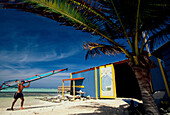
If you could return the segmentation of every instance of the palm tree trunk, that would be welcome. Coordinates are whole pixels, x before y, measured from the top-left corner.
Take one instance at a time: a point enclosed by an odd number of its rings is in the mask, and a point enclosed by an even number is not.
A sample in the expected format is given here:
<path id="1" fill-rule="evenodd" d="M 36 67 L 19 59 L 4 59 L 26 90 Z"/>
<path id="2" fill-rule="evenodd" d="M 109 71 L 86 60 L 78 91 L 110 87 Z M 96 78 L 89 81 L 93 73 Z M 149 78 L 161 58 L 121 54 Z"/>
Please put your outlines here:
<path id="1" fill-rule="evenodd" d="M 149 115 L 159 115 L 159 111 L 157 106 L 155 102 L 151 92 L 149 80 L 150 80 L 149 75 L 150 72 L 149 69 L 139 67 L 135 66 L 132 67 L 132 68 L 136 76 L 141 92 L 141 95 L 143 103 L 143 107 L 145 111 L 146 114 Z"/>

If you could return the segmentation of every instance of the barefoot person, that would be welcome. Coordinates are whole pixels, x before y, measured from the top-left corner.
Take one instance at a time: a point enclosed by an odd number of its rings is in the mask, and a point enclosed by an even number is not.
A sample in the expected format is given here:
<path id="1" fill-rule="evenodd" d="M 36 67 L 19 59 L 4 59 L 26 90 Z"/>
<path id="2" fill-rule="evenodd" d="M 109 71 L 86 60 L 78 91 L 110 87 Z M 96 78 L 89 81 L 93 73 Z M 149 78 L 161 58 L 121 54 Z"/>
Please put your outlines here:
<path id="1" fill-rule="evenodd" d="M 19 84 L 19 81 L 17 81 L 18 85 L 18 90 L 15 94 L 14 96 L 14 100 L 11 107 L 11 110 L 13 110 L 13 107 L 18 98 L 22 99 L 21 100 L 21 109 L 23 109 L 24 98 L 22 92 L 24 88 L 28 88 L 30 85 L 30 81 L 28 85 L 29 86 L 24 86 L 22 85 L 26 82 L 25 81 L 21 81 L 21 84 Z"/>

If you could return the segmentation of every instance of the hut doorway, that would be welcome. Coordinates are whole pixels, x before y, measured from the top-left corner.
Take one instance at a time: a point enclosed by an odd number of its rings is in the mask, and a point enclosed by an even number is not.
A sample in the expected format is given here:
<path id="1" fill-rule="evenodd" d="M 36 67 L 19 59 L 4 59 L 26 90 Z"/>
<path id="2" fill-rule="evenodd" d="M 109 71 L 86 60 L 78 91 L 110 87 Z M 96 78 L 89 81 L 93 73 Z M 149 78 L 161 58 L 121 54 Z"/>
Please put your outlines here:
<path id="1" fill-rule="evenodd" d="M 126 63 L 121 63 L 123 64 L 118 64 L 114 66 L 115 70 L 116 87 L 117 97 L 121 97 L 132 98 L 141 99 L 141 95 L 139 86 L 134 74 L 130 66 Z"/>

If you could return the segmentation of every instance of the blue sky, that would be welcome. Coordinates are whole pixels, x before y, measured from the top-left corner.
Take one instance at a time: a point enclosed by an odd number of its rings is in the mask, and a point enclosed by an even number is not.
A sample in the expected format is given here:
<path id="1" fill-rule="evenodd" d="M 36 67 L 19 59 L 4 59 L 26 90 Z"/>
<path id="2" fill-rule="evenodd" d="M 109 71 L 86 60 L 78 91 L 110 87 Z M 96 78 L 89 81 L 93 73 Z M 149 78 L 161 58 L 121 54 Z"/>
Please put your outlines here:
<path id="1" fill-rule="evenodd" d="M 70 77 L 70 73 L 81 70 L 96 66 L 102 65 L 113 62 L 118 61 L 125 59 L 125 55 L 109 56 L 104 56 L 92 58 L 85 60 L 85 56 L 87 51 L 83 50 L 83 43 L 85 42 L 98 40 L 99 36 L 93 36 L 88 33 L 78 31 L 71 27 L 62 26 L 57 22 L 48 18 L 39 16 L 35 14 L 25 12 L 12 9 L 0 9 L 0 85 L 6 80 L 16 79 L 20 79 L 37 74 L 59 69 L 68 68 L 70 69 L 66 72 L 62 72 L 47 78 L 31 83 L 31 88 L 57 88 L 57 86 L 62 84 L 61 80 Z M 70 83 L 68 82 L 65 84 L 67 85 Z"/>

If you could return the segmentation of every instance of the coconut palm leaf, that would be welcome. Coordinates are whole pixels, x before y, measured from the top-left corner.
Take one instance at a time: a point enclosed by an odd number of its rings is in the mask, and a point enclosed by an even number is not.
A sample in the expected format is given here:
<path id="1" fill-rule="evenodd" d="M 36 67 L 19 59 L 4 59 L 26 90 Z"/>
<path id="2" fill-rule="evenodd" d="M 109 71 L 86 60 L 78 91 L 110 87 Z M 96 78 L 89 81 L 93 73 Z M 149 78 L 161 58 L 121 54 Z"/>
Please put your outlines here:
<path id="1" fill-rule="evenodd" d="M 90 43 L 84 43 L 83 45 L 85 50 L 88 50 L 87 55 L 86 53 L 85 59 L 87 59 L 90 54 L 92 57 L 93 57 L 97 55 L 101 56 L 101 52 L 106 55 L 113 55 L 121 53 L 123 53 L 121 49 L 119 47 L 115 46 L 108 45 L 104 44 L 93 43 L 89 42 Z"/>
<path id="2" fill-rule="evenodd" d="M 64 25 L 65 23 L 69 25 L 70 24 L 75 27 L 81 29 L 84 27 L 86 27 L 86 29 L 89 33 L 90 30 L 92 32 L 98 28 L 96 25 L 91 23 L 87 18 L 83 18 L 83 17 L 87 17 L 87 13 L 86 12 L 82 13 L 80 11 L 78 8 L 74 7 L 74 5 L 67 2 L 69 1 L 65 0 L 67 1 L 63 0 L 23 0 L 23 2 L 18 2 L 16 1 L 12 3 L 7 3 L 3 6 L 6 8 L 14 8 L 21 9 L 28 12 L 38 13 L 38 14 L 49 17 L 52 15 L 54 15 L 50 17 L 52 18 L 53 18 L 60 22 L 63 22 Z"/>
<path id="3" fill-rule="evenodd" d="M 151 30 L 154 31 L 161 27 L 162 26 L 166 26 L 170 23 L 168 22 L 169 18 L 169 13 L 170 11 L 168 5 L 170 4 L 169 1 L 165 0 L 161 1 L 163 0 L 142 0 L 140 4 L 139 13 L 139 19 L 138 26 L 139 24 L 138 31 L 139 40 L 138 43 L 140 44 L 142 37 L 142 31 L 148 31 L 149 29 L 149 34 L 153 33 L 151 31 Z M 136 27 L 137 8 L 138 2 L 137 0 L 125 0 L 127 1 L 121 0 L 99 0 L 100 3 L 104 5 L 109 9 L 113 9 L 112 10 L 110 10 L 113 14 L 114 16 L 112 17 L 116 17 L 116 15 L 112 5 L 111 6 L 111 2 L 114 2 L 116 9 L 123 24 L 123 25 L 129 34 L 128 34 L 131 40 L 132 44 L 135 42 L 134 37 L 136 33 L 135 31 Z M 118 18 L 114 18 L 116 19 Z"/>
<path id="4" fill-rule="evenodd" d="M 88 9 L 86 9 L 88 5 L 83 5 L 82 9 L 81 7 L 80 9 L 81 3 L 79 7 L 77 5 L 78 3 L 73 1 L 67 0 L 23 0 L 24 2 L 19 3 L 15 1 L 15 3 L 9 4 L 5 4 L 4 7 L 7 8 L 14 8 L 21 9 L 28 12 L 38 13 L 39 14 L 54 19 L 59 22 L 62 22 L 62 24 L 70 26 L 70 25 L 75 27 L 76 29 L 89 32 L 92 34 L 99 35 L 107 39 L 108 41 L 117 46 L 125 53 L 128 55 L 129 54 L 127 50 L 126 50 L 113 40 L 117 38 L 119 37 L 117 37 L 109 36 L 110 33 L 108 32 L 103 24 L 108 23 L 113 28 L 113 33 L 119 33 L 123 36 L 125 35 L 123 34 L 122 33 L 121 28 L 119 28 L 114 22 L 109 19 L 107 19 L 107 16 L 103 13 L 99 13 L 98 7 L 97 6 L 95 10 L 95 7 Z M 117 36 L 116 34 L 114 35 Z"/>
<path id="5" fill-rule="evenodd" d="M 76 5 L 82 9 L 86 11 L 90 11 L 88 12 L 95 15 L 93 16 L 97 16 L 95 18 L 99 19 L 98 22 L 100 19 L 100 17 L 103 21 L 104 20 L 112 26 L 112 28 L 113 28 L 119 32 L 123 33 L 123 31 L 114 23 L 113 22 L 110 18 L 111 18 L 110 15 L 109 15 L 105 12 L 109 12 L 107 11 L 109 10 L 103 7 L 99 7 L 102 5 L 97 3 L 98 0 L 94 0 L 95 3 L 92 5 L 92 2 L 94 2 L 90 0 L 89 4 L 88 1 L 73 0 L 69 0 L 72 2 Z"/>
<path id="6" fill-rule="evenodd" d="M 14 3 L 7 4 L 3 7 L 10 8 L 14 8 L 21 9 L 25 11 L 36 13 L 53 19 L 67 26 L 74 26 L 77 30 L 81 30 L 85 32 L 89 32 L 94 35 L 99 35 L 104 38 L 110 43 L 114 46 L 118 46 L 130 59 L 129 52 L 132 52 L 132 54 L 137 56 L 144 51 L 145 41 L 146 38 L 143 38 L 142 33 L 143 31 L 147 31 L 147 33 L 151 38 L 154 37 L 153 39 L 149 39 L 151 44 L 154 39 L 159 38 L 160 34 L 155 34 L 160 28 L 159 33 L 163 32 L 162 28 L 166 28 L 169 23 L 169 17 L 168 12 L 170 8 L 167 6 L 169 2 L 165 0 L 144 0 L 140 1 L 132 0 L 101 0 L 22 0 L 25 2 L 19 2 L 19 0 L 15 0 Z M 119 45 L 115 40 L 117 39 L 126 39 L 121 43 L 119 41 Z M 127 41 L 127 49 L 126 49 L 120 45 L 125 43 Z M 164 31 L 165 36 L 168 34 Z M 9 1 L 5 0 L 3 1 Z M 140 53 L 139 51 L 140 48 Z"/>
<path id="7" fill-rule="evenodd" d="M 167 26 L 167 27 L 158 32 L 156 32 L 154 33 L 153 31 L 153 35 L 149 37 L 148 42 L 149 46 L 151 51 L 153 51 L 154 46 L 157 46 L 157 44 L 163 43 L 170 38 L 169 34 L 170 36 L 170 30 L 169 32 L 170 28 L 170 25 Z"/>

